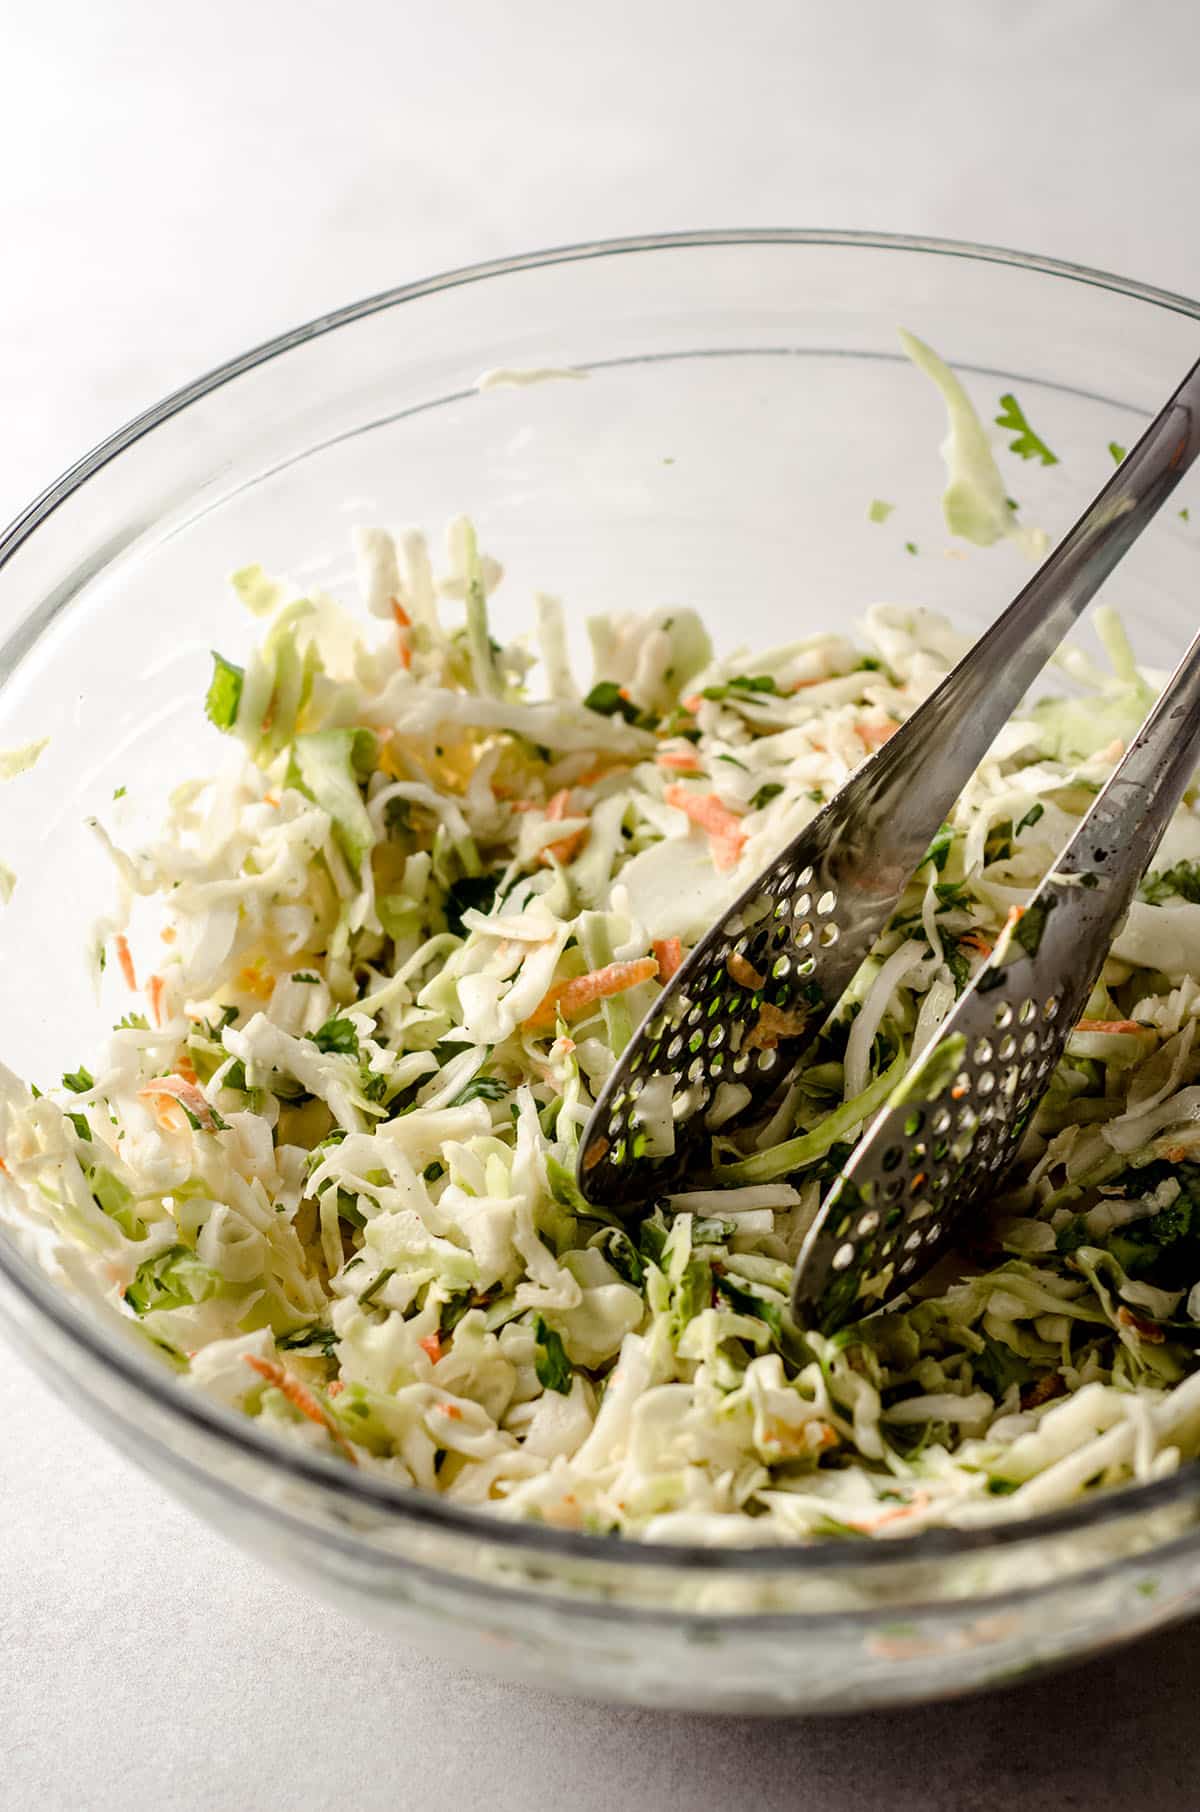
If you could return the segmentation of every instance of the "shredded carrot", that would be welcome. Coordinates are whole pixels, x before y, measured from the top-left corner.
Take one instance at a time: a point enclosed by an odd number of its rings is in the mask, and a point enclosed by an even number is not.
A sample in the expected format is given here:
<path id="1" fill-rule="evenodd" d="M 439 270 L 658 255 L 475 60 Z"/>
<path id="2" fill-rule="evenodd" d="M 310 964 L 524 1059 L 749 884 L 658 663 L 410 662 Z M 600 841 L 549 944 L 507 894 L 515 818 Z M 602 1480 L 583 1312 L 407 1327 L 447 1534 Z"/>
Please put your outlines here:
<path id="1" fill-rule="evenodd" d="M 910 1501 L 885 1508 L 876 1516 L 858 1519 L 846 1519 L 848 1525 L 864 1533 L 870 1533 L 885 1525 L 907 1518 L 925 1508 L 931 1501 L 928 1493 L 918 1490 Z"/>
<path id="2" fill-rule="evenodd" d="M 679 969 L 683 960 L 683 950 L 681 940 L 677 937 L 654 941 L 652 951 L 658 966 L 659 979 L 665 984 Z"/>
<path id="3" fill-rule="evenodd" d="M 1136 1332 L 1138 1336 L 1149 1344 L 1162 1344 L 1167 1340 L 1163 1328 L 1142 1316 L 1136 1314 L 1123 1304 L 1117 1312 L 1118 1323 L 1123 1327 Z"/>
<path id="4" fill-rule="evenodd" d="M 169 945 L 175 943 L 178 934 L 173 926 L 166 926 L 161 930 L 160 935 L 161 941 Z"/>
<path id="5" fill-rule="evenodd" d="M 340 1395 L 346 1387 L 342 1379 L 335 1379 L 326 1386 L 326 1396 L 333 1397 Z"/>
<path id="6" fill-rule="evenodd" d="M 1119 1020 L 1109 1020 L 1085 1018 L 1076 1023 L 1074 1031 L 1085 1033 L 1118 1034 L 1143 1034 L 1152 1032 L 1152 1028 L 1135 1021 L 1127 1019 Z"/>
<path id="7" fill-rule="evenodd" d="M 190 1054 L 185 1050 L 178 1055 L 175 1066 L 176 1072 L 184 1081 L 194 1085 L 197 1081 L 197 1075 Z"/>
<path id="8" fill-rule="evenodd" d="M 548 866 L 554 859 L 563 864 L 571 858 L 586 835 L 586 828 L 581 828 L 544 847 L 539 853 L 539 861 Z M 554 821 L 560 820 L 566 815 L 571 790 L 563 788 L 554 795 L 545 807 L 545 818 Z"/>
<path id="9" fill-rule="evenodd" d="M 246 1353 L 243 1357 L 247 1364 L 267 1382 L 279 1389 L 296 1408 L 309 1419 L 326 1430 L 352 1464 L 357 1464 L 357 1457 L 351 1444 L 310 1391 L 296 1378 L 279 1365 Z"/>
<path id="10" fill-rule="evenodd" d="M 280 804 L 279 798 L 273 794 L 268 793 L 264 795 L 264 803 L 273 808 L 278 808 Z"/>
<path id="11" fill-rule="evenodd" d="M 1191 1154 L 1189 1146 L 1175 1144 L 1167 1147 L 1163 1154 L 1168 1161 L 1178 1163 L 1187 1160 Z"/>
<path id="12" fill-rule="evenodd" d="M 769 1003 L 764 1003 L 757 1022 L 745 1039 L 745 1049 L 775 1049 L 781 1037 L 794 1037 L 802 1034 L 808 1017 L 802 1012 L 779 1009 Z"/>
<path id="13" fill-rule="evenodd" d="M 1014 904 L 1009 909 L 1006 918 L 1006 929 L 1015 926 L 1024 915 L 1026 910 L 1024 906 Z"/>
<path id="14" fill-rule="evenodd" d="M 152 1100 L 161 1123 L 163 1117 L 159 1110 L 159 1103 L 165 1098 L 177 1102 L 191 1113 L 206 1131 L 216 1130 L 216 1123 L 209 1103 L 194 1081 L 188 1081 L 180 1075 L 152 1079 L 139 1092 L 139 1098 Z"/>
<path id="15" fill-rule="evenodd" d="M 136 991 L 137 987 L 135 971 L 127 939 L 123 934 L 118 934 L 115 940 L 116 951 L 124 979 L 131 991 Z"/>
<path id="16" fill-rule="evenodd" d="M 449 1403 L 440 1403 L 436 1406 L 440 1412 L 452 1420 L 461 1420 L 463 1415 L 463 1411 L 458 1405 Z"/>
<path id="17" fill-rule="evenodd" d="M 961 934 L 958 942 L 986 957 L 992 953 L 994 946 L 980 931 L 972 929 Z"/>
<path id="18" fill-rule="evenodd" d="M 698 693 L 684 698 L 681 701 L 683 709 L 694 715 L 699 709 L 702 702 L 702 698 Z"/>
<path id="19" fill-rule="evenodd" d="M 552 1026 L 559 1016 L 567 1018 L 577 1015 L 596 1002 L 615 995 L 655 977 L 659 966 L 652 956 L 629 961 L 613 962 L 598 970 L 553 985 L 524 1023 L 530 1029 Z"/>
<path id="20" fill-rule="evenodd" d="M 393 597 L 391 601 L 392 614 L 397 628 L 397 641 L 400 664 L 406 670 L 411 667 L 412 653 L 409 638 L 407 632 L 411 626 L 411 619 L 399 601 Z"/>
<path id="21" fill-rule="evenodd" d="M 418 1344 L 426 1352 L 432 1363 L 436 1365 L 442 1356 L 443 1351 L 439 1333 L 435 1331 L 421 1339 Z"/>
<path id="22" fill-rule="evenodd" d="M 7 1165 L 4 1160 L 0 1157 L 0 1173 L 9 1174 Z"/>
<path id="23" fill-rule="evenodd" d="M 752 990 L 759 990 L 764 984 L 765 977 L 757 971 L 742 953 L 735 950 L 730 953 L 726 963 L 726 969 L 732 980 L 740 986 Z"/>
<path id="24" fill-rule="evenodd" d="M 163 978 L 156 974 L 151 976 L 147 986 L 147 991 L 155 1024 L 161 1026 L 164 1022 L 164 1006 L 163 997 L 165 985 Z"/>
<path id="25" fill-rule="evenodd" d="M 701 764 L 694 751 L 661 751 L 655 756 L 656 765 L 661 768 L 691 773 L 702 772 Z"/>
<path id="26" fill-rule="evenodd" d="M 857 726 L 860 739 L 869 747 L 877 748 L 883 745 L 900 726 L 890 720 L 881 724 L 875 723 Z"/>
<path id="27" fill-rule="evenodd" d="M 575 784 L 580 787 L 589 787 L 630 765 L 627 761 L 617 760 L 610 758 L 599 762 L 588 769 L 577 778 Z"/>
<path id="28" fill-rule="evenodd" d="M 603 1159 L 609 1148 L 609 1141 L 602 1137 L 598 1137 L 587 1146 L 583 1156 L 583 1167 L 585 1171 L 590 1171 Z M 615 1371 L 612 1376 L 616 1376 Z"/>
<path id="29" fill-rule="evenodd" d="M 674 784 L 664 789 L 664 802 L 682 811 L 690 820 L 707 833 L 714 864 L 719 871 L 726 871 L 736 865 L 744 846 L 745 838 L 740 819 L 723 804 L 715 793 L 697 794 L 678 784 Z"/>

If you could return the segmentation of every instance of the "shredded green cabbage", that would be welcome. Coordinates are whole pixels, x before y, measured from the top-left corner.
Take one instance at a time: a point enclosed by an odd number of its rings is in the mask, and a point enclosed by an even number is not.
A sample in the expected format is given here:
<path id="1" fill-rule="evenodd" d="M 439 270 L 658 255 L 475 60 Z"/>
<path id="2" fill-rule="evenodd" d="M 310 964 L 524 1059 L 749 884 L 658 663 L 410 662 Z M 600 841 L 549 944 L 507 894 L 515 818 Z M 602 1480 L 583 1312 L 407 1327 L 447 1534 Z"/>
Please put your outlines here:
<path id="1" fill-rule="evenodd" d="M 486 600 L 500 572 L 460 522 L 441 583 L 419 537 L 360 536 L 359 564 L 376 640 L 320 598 L 296 599 L 253 567 L 241 586 L 274 613 L 245 671 L 219 659 L 207 706 L 235 759 L 218 777 L 180 789 L 158 839 L 118 859 L 125 886 L 156 925 L 132 953 L 146 1001 L 116 1027 L 108 1052 L 43 1094 L 0 1072 L 4 1196 L 60 1275 L 88 1289 L 194 1387 L 330 1458 L 506 1516 L 641 1538 L 780 1543 L 986 1523 L 1060 1505 L 1102 1485 L 1160 1476 L 1200 1450 L 1200 887 L 1200 827 L 1186 802 L 1059 1068 L 989 1225 L 972 1230 L 972 1264 L 831 1340 L 789 1322 L 791 1263 L 828 1185 L 868 1117 L 903 1086 L 936 1092 L 938 1067 L 910 1070 L 1017 905 L 1024 904 L 1108 773 L 1152 692 L 1110 622 L 1104 632 L 1114 669 L 1085 701 L 1037 706 L 1001 737 L 967 788 L 772 1128 L 739 1132 L 736 1083 L 713 1102 L 711 1172 L 624 1224 L 585 1203 L 572 1181 L 579 1136 L 615 1055 L 674 963 L 722 905 L 892 731 L 952 663 L 957 638 L 928 613 L 876 606 L 861 646 L 836 633 L 719 660 L 690 611 L 596 624 L 593 685 L 576 685 L 556 601 L 539 598 L 538 631 L 551 674 L 545 699 L 531 691 L 526 652 L 492 643 Z M 670 1112 L 648 1094 L 640 1109 L 647 1138 L 670 1141 Z M 960 517 L 981 538 L 1008 521 L 992 514 Z M 678 802 L 710 794 L 701 828 Z M 960 456 L 975 436 L 955 401 Z"/>

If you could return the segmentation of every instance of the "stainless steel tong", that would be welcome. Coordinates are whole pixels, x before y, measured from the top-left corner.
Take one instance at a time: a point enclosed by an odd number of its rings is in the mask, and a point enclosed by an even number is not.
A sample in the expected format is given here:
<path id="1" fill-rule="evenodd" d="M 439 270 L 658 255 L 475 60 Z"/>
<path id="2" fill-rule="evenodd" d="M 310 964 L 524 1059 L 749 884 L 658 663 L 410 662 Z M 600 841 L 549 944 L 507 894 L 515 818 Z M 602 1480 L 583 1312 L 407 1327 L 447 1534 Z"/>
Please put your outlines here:
<path id="1" fill-rule="evenodd" d="M 1197 363 L 1084 514 L 1005 612 L 903 725 L 741 895 L 689 954 L 625 1049 L 601 1093 L 581 1142 L 577 1181 L 587 1199 L 614 1207 L 648 1204 L 705 1162 L 706 1116 L 723 1082 L 741 1084 L 736 1124 L 750 1122 L 795 1070 L 887 920 L 955 799 L 1060 642 L 1200 452 L 1200 367 Z M 797 1262 L 792 1296 L 798 1319 L 829 1327 L 878 1306 L 917 1280 L 948 1243 L 957 1218 L 999 1182 L 1103 963 L 1111 938 L 1193 769 L 1200 722 L 1200 641 L 1197 637 L 1132 747 L 1020 919 L 1011 925 L 920 1061 L 883 1108 L 830 1190 Z"/>

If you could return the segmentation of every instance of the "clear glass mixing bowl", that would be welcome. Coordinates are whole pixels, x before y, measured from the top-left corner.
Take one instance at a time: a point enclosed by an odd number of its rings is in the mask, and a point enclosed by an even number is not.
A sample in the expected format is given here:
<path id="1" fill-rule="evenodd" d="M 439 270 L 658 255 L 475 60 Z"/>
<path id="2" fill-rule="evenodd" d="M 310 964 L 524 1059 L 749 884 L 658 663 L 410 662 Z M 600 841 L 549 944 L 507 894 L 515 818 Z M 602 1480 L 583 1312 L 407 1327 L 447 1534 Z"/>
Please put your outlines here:
<path id="1" fill-rule="evenodd" d="M 880 597 L 931 604 L 980 631 L 1028 572 L 1018 549 L 950 550 L 939 513 L 940 400 L 897 352 L 898 323 L 929 339 L 962 373 L 987 415 L 1011 388 L 1060 461 L 1048 469 L 1001 455 L 1026 519 L 1061 532 L 1111 467 L 1110 440 L 1128 446 L 1200 345 L 1197 304 L 1092 272 L 982 248 L 855 235 L 782 231 L 691 235 L 576 248 L 464 271 L 389 293 L 309 324 L 201 379 L 112 437 L 37 501 L 0 543 L 0 747 L 50 734 L 41 763 L 7 790 L 2 856 L 20 878 L 2 924 L 0 1055 L 29 1078 L 53 1075 L 94 1048 L 113 1016 L 93 1000 L 81 956 L 112 881 L 83 819 L 114 814 L 117 787 L 151 808 L 164 786 L 212 764 L 214 744 L 200 707 L 212 646 L 236 658 L 254 632 L 222 578 L 247 561 L 350 595 L 349 529 L 354 522 L 438 524 L 467 510 L 508 573 L 495 602 L 504 634 L 526 625 L 534 586 L 560 594 L 574 618 L 683 600 L 701 609 L 721 643 L 755 643 L 851 621 Z M 552 1686 L 648 1704 L 780 1712 L 892 1702 L 968 1690 L 1130 1637 L 1200 1605 L 1200 1469 L 995 1533 L 933 1534 L 893 1543 L 742 1551 L 640 1546 L 493 1520 L 277 1447 L 251 1424 L 182 1391 L 145 1353 L 50 1284 L 0 1226 L 0 1301 L 6 1331 L 85 1417 L 235 1539 L 416 1643 Z M 1193 628 L 1200 528 L 1170 509 L 1109 585 L 1144 660 L 1167 663 Z M 572 366 L 589 380 L 478 391 L 488 368 Z M 896 506 L 883 525 L 867 520 L 874 497 Z"/>

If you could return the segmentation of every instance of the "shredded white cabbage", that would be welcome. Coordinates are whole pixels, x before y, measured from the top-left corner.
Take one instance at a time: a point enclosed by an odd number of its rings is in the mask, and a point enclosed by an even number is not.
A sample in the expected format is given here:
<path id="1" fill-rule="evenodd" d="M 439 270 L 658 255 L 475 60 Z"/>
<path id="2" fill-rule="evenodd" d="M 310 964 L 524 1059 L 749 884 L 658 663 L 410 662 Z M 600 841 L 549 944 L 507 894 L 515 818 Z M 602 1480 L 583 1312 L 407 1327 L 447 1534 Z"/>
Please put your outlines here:
<path id="1" fill-rule="evenodd" d="M 586 1207 L 573 1184 L 576 1147 L 597 1089 L 662 982 L 724 901 L 889 736 L 956 658 L 958 637 L 929 613 L 880 606 L 868 614 L 863 649 L 834 633 L 750 657 L 713 660 L 698 620 L 687 610 L 595 625 L 596 676 L 584 700 L 569 667 L 559 604 L 538 599 L 548 696 L 529 696 L 526 652 L 491 642 L 485 596 L 500 574 L 458 522 L 440 582 L 419 536 L 360 535 L 356 550 L 367 616 L 388 624 L 371 643 L 324 599 L 294 600 L 256 567 L 235 580 L 251 609 L 270 612 L 264 642 L 245 671 L 218 660 L 207 710 L 243 746 L 231 771 L 180 789 L 157 841 L 116 858 L 125 895 L 157 911 L 159 942 L 109 941 L 109 976 L 140 982 L 106 1055 L 44 1095 L 0 1073 L 4 1197 L 64 1282 L 88 1290 L 181 1376 L 296 1443 L 497 1514 L 647 1539 L 783 1542 L 983 1523 L 1060 1505 L 1095 1487 L 1162 1475 L 1200 1449 L 1200 1048 L 1200 867 L 1179 856 L 1146 882 L 1023 1147 L 1021 1165 L 963 1263 L 899 1306 L 833 1339 L 791 1326 L 786 1309 L 792 1258 L 847 1147 L 1046 870 L 1120 753 L 1080 707 L 1040 707 L 1001 737 L 971 782 L 773 1126 L 747 1134 L 731 1093 L 713 1115 L 713 1166 L 734 1188 L 702 1174 L 625 1227 Z M 1094 676 L 1106 730 L 1139 717 L 1149 688 L 1112 638 L 1115 674 Z M 673 1138 L 669 1111 L 647 1091 L 642 1119 L 657 1148 Z M 1171 849 L 1200 851 L 1192 802 L 1180 807 Z M 438 600 L 458 596 L 464 626 L 444 627 Z"/>

